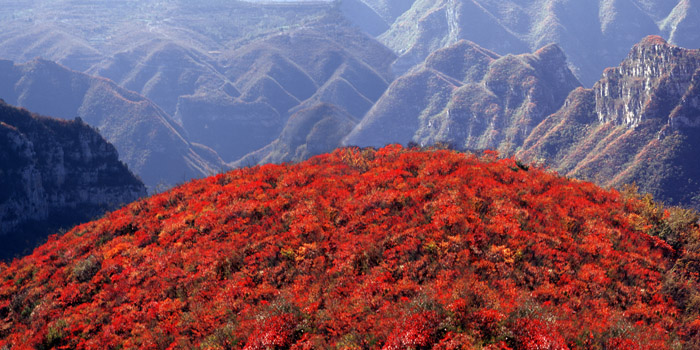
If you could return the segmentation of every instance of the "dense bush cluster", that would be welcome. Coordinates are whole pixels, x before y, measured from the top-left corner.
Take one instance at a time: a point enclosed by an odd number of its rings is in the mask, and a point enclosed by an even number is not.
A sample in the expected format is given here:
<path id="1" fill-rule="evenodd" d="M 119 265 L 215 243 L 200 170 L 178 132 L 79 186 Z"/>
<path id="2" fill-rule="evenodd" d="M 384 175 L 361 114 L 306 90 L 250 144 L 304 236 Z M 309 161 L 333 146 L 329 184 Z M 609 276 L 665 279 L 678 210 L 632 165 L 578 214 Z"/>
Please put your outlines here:
<path id="1" fill-rule="evenodd" d="M 696 218 L 690 212 L 667 210 L 640 196 L 601 189 L 589 183 L 569 180 L 540 169 L 525 167 L 511 159 L 498 160 L 493 152 L 478 156 L 443 150 L 420 150 L 389 146 L 379 150 L 348 148 L 301 163 L 246 168 L 196 181 L 140 201 L 53 239 L 27 257 L 0 268 L 0 348 L 153 349 L 590 349 L 658 349 L 688 346 L 700 333 L 698 285 L 699 252 Z"/>

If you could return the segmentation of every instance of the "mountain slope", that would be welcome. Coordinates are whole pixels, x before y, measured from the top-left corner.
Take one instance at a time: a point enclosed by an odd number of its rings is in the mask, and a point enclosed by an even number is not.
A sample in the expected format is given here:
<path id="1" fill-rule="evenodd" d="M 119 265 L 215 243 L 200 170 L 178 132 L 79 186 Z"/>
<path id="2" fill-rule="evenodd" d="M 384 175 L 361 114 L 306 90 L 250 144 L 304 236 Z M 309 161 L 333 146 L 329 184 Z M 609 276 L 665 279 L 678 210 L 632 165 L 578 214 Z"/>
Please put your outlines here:
<path id="1" fill-rule="evenodd" d="M 14 4 L 0 9 L 0 56 L 20 62 L 40 56 L 88 73 L 111 79 L 122 87 L 141 94 L 153 102 L 185 130 L 187 135 L 178 130 L 182 137 L 212 149 L 227 162 L 233 162 L 268 145 L 279 137 L 289 117 L 296 112 L 326 103 L 342 108 L 359 120 L 394 79 L 389 68 L 396 56 L 387 48 L 342 17 L 341 10 L 330 2 L 262 2 L 204 0 L 193 3 L 150 0 L 113 4 L 82 0 L 35 4 L 29 12 Z M 196 150 L 188 163 L 187 167 L 196 167 L 204 171 L 225 169 L 214 155 Z M 192 176 L 178 171 L 178 155 L 164 164 L 179 181 Z M 357 1 L 361 13 L 372 14 L 372 10 Z"/>
<path id="2" fill-rule="evenodd" d="M 594 181 L 604 186 L 617 186 L 635 181 L 642 191 L 654 194 L 658 199 L 671 203 L 700 207 L 700 168 L 694 156 L 700 149 L 700 90 L 700 51 L 684 49 L 667 43 L 660 37 L 650 36 L 634 47 L 620 66 L 606 70 L 601 80 L 591 89 L 582 89 L 572 92 L 563 108 L 546 119 L 529 137 L 518 156 L 529 162 L 543 161 L 564 174 Z"/>
<path id="3" fill-rule="evenodd" d="M 191 98 L 181 97 L 175 117 L 179 119 L 195 141 L 209 145 L 227 161 L 234 162 L 269 145 L 280 137 L 289 118 L 297 112 L 326 104 L 333 105 L 359 120 L 381 95 L 391 80 L 390 65 L 395 57 L 388 49 L 369 37 L 352 28 L 341 17 L 329 16 L 304 28 L 262 38 L 244 46 L 223 53 L 220 61 L 223 73 L 241 95 L 233 98 L 224 94 L 203 94 Z M 322 149 L 327 152 L 333 149 Z"/>
<path id="4" fill-rule="evenodd" d="M 81 121 L 66 121 L 39 116 L 11 106 L 0 100 L 0 201 L 0 259 L 6 259 L 33 248 L 36 244 L 62 227 L 68 228 L 78 223 L 84 222 L 146 195 L 145 187 L 119 160 L 116 150 L 94 130 Z"/>
<path id="5" fill-rule="evenodd" d="M 99 129 L 104 137 L 116 147 L 122 160 L 152 188 L 160 184 L 171 185 L 186 180 L 211 174 L 227 167 L 211 149 L 188 141 L 186 132 L 163 111 L 146 98 L 117 86 L 109 80 L 90 76 L 70 70 L 53 62 L 38 59 L 24 64 L 14 64 L 10 61 L 0 60 L 0 96 L 9 103 L 28 108 L 36 112 L 67 119 L 79 116 L 87 123 Z"/>
<path id="6" fill-rule="evenodd" d="M 576 75 L 585 85 L 590 86 L 597 81 L 603 69 L 616 64 L 625 56 L 629 47 L 648 35 L 663 35 L 673 43 L 689 47 L 700 47 L 700 36 L 696 28 L 700 18 L 697 4 L 691 0 L 628 0 L 572 1 L 540 0 L 532 1 L 498 0 L 418 0 L 412 2 L 411 8 L 406 11 L 391 24 L 391 28 L 380 36 L 380 40 L 401 56 L 394 65 L 396 73 L 402 73 L 422 61 L 435 50 L 451 45 L 462 39 L 470 40 L 483 47 L 502 55 L 510 53 L 515 54 L 530 52 L 551 43 L 560 45 L 569 59 Z M 406 2 L 399 0 L 393 0 L 397 4 Z"/>
<path id="7" fill-rule="evenodd" d="M 279 137 L 274 141 L 260 150 L 251 153 L 230 165 L 235 168 L 257 164 L 292 162 L 297 162 L 305 160 L 313 156 L 328 152 L 340 147 L 344 137 L 350 133 L 357 123 L 357 119 L 343 110 L 335 106 L 327 104 L 317 104 L 312 107 L 299 110 L 290 117 Z"/>
<path id="8" fill-rule="evenodd" d="M 0 347 L 16 347 L 93 349 L 98 348 L 320 349 L 339 348 L 395 349 L 413 348 L 580 349 L 603 348 L 660 349 L 697 346 L 698 265 L 700 248 L 696 214 L 676 209 L 666 212 L 649 202 L 535 169 L 526 170 L 511 160 L 498 160 L 490 153 L 481 158 L 449 151 L 416 151 L 393 146 L 378 150 L 343 149 L 296 165 L 271 165 L 243 169 L 192 182 L 146 199 L 54 238 L 27 257 L 0 268 Z M 648 233 L 660 233 L 674 241 L 675 248 Z"/>
<path id="9" fill-rule="evenodd" d="M 395 80 L 344 142 L 349 145 L 368 146 L 382 146 L 389 143 L 406 143 L 412 141 L 425 145 L 441 142 L 468 149 L 497 149 L 506 154 L 513 154 L 532 130 L 548 115 L 560 108 L 569 92 L 580 85 L 567 66 L 566 57 L 556 45 L 549 45 L 532 54 L 499 56 L 471 42 L 461 41 L 456 44 L 437 51 L 430 55 L 422 65 Z"/>

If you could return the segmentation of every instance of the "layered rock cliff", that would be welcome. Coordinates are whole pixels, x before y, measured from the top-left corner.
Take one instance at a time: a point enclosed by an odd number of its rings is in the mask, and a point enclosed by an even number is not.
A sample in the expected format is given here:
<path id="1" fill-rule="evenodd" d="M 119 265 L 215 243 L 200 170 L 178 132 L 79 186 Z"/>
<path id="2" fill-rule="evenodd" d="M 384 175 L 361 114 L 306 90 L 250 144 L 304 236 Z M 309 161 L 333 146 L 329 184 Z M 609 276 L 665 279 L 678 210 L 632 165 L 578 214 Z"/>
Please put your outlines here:
<path id="1" fill-rule="evenodd" d="M 617 67 L 607 69 L 598 83 L 591 89 L 579 89 L 571 93 L 563 107 L 543 121 L 526 140 L 518 156 L 529 162 L 542 162 L 567 175 L 594 181 L 605 186 L 618 186 L 635 182 L 643 192 L 648 192 L 669 203 L 700 207 L 700 164 L 697 160 L 700 144 L 700 50 L 686 49 L 671 45 L 658 36 L 649 36 L 634 46 L 625 60 Z"/>
<path id="2" fill-rule="evenodd" d="M 651 36 L 634 46 L 628 56 L 618 67 L 606 69 L 601 80 L 594 85 L 596 100 L 596 112 L 600 121 L 636 127 L 646 118 L 672 118 L 667 121 L 677 126 L 686 125 L 697 125 L 698 120 L 690 120 L 687 116 L 671 115 L 669 108 L 688 103 L 697 107 L 700 96 L 691 92 L 695 86 L 694 75 L 700 66 L 700 56 L 697 50 L 689 50 L 670 45 L 658 36 Z"/>
<path id="3" fill-rule="evenodd" d="M 0 258 L 6 258 L 33 246 L 34 243 L 61 228 L 68 228 L 74 224 L 89 220 L 121 205 L 135 200 L 147 193 L 143 183 L 132 174 L 124 164 L 119 161 L 117 152 L 113 146 L 103 139 L 101 135 L 81 120 L 67 121 L 39 116 L 22 109 L 11 106 L 0 99 Z"/>

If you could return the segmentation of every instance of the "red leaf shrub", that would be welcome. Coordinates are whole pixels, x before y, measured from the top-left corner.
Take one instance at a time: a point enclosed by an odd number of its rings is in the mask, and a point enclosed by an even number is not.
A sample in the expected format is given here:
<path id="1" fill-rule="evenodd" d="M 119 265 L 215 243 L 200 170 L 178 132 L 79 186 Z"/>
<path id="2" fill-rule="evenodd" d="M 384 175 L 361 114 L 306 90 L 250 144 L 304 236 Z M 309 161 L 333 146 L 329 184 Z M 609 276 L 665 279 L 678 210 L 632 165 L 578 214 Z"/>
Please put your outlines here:
<path id="1" fill-rule="evenodd" d="M 140 201 L 51 239 L 29 256 L 0 267 L 0 348 L 143 349 L 431 349 L 543 349 L 633 347 L 656 349 L 697 345 L 698 268 L 700 264 L 700 241 L 695 216 L 683 211 L 659 209 L 653 202 L 568 179 L 488 153 L 483 157 L 444 150 L 419 150 L 390 146 L 379 150 L 347 148 L 300 163 L 246 168 L 191 182 Z M 658 238 L 671 237 L 675 248 Z"/>

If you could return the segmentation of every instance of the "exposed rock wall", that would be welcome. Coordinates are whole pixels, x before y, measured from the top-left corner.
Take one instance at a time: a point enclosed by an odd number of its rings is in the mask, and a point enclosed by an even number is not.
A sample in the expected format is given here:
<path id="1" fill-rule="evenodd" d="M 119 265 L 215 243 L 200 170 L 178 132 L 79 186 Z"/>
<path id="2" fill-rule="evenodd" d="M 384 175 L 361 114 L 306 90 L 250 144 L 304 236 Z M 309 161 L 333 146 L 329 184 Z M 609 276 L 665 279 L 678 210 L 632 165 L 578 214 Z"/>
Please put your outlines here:
<path id="1" fill-rule="evenodd" d="M 633 47 L 626 59 L 617 67 L 607 69 L 599 82 L 591 89 L 578 89 L 571 93 L 560 110 L 546 118 L 527 138 L 517 156 L 527 162 L 541 162 L 568 176 L 589 180 L 604 186 L 620 186 L 634 182 L 641 191 L 653 194 L 656 198 L 664 202 L 700 208 L 700 163 L 697 158 L 700 148 L 700 51 L 670 45 L 658 36 L 649 36 Z"/>
<path id="2" fill-rule="evenodd" d="M 683 103 L 687 103 L 698 108 L 698 95 L 689 92 L 695 87 L 695 76 L 700 68 L 700 50 L 689 50 L 670 45 L 658 36 L 650 36 L 635 46 L 620 66 L 605 70 L 602 79 L 593 86 L 596 96 L 596 112 L 600 121 L 636 127 L 646 118 L 669 118 L 671 113 L 662 109 Z M 676 126 L 685 125 L 698 125 L 697 121 L 689 119 L 687 115 L 679 116 L 673 121 Z"/>
<path id="3" fill-rule="evenodd" d="M 36 236 L 35 228 L 45 228 L 44 234 L 49 234 L 53 230 L 92 218 L 125 203 L 133 201 L 146 194 L 145 186 L 119 161 L 116 149 L 102 138 L 100 134 L 80 120 L 67 121 L 38 116 L 6 104 L 2 101 L 0 105 L 0 224 L 0 242 L 10 235 L 14 241 L 25 241 L 21 237 L 29 222 L 33 232 L 26 232 L 27 235 Z M 8 250 L 21 250 L 21 246 L 12 248 L 7 242 L 0 251 L 0 256 Z M 56 222 L 50 221 L 51 217 L 58 217 Z"/>

